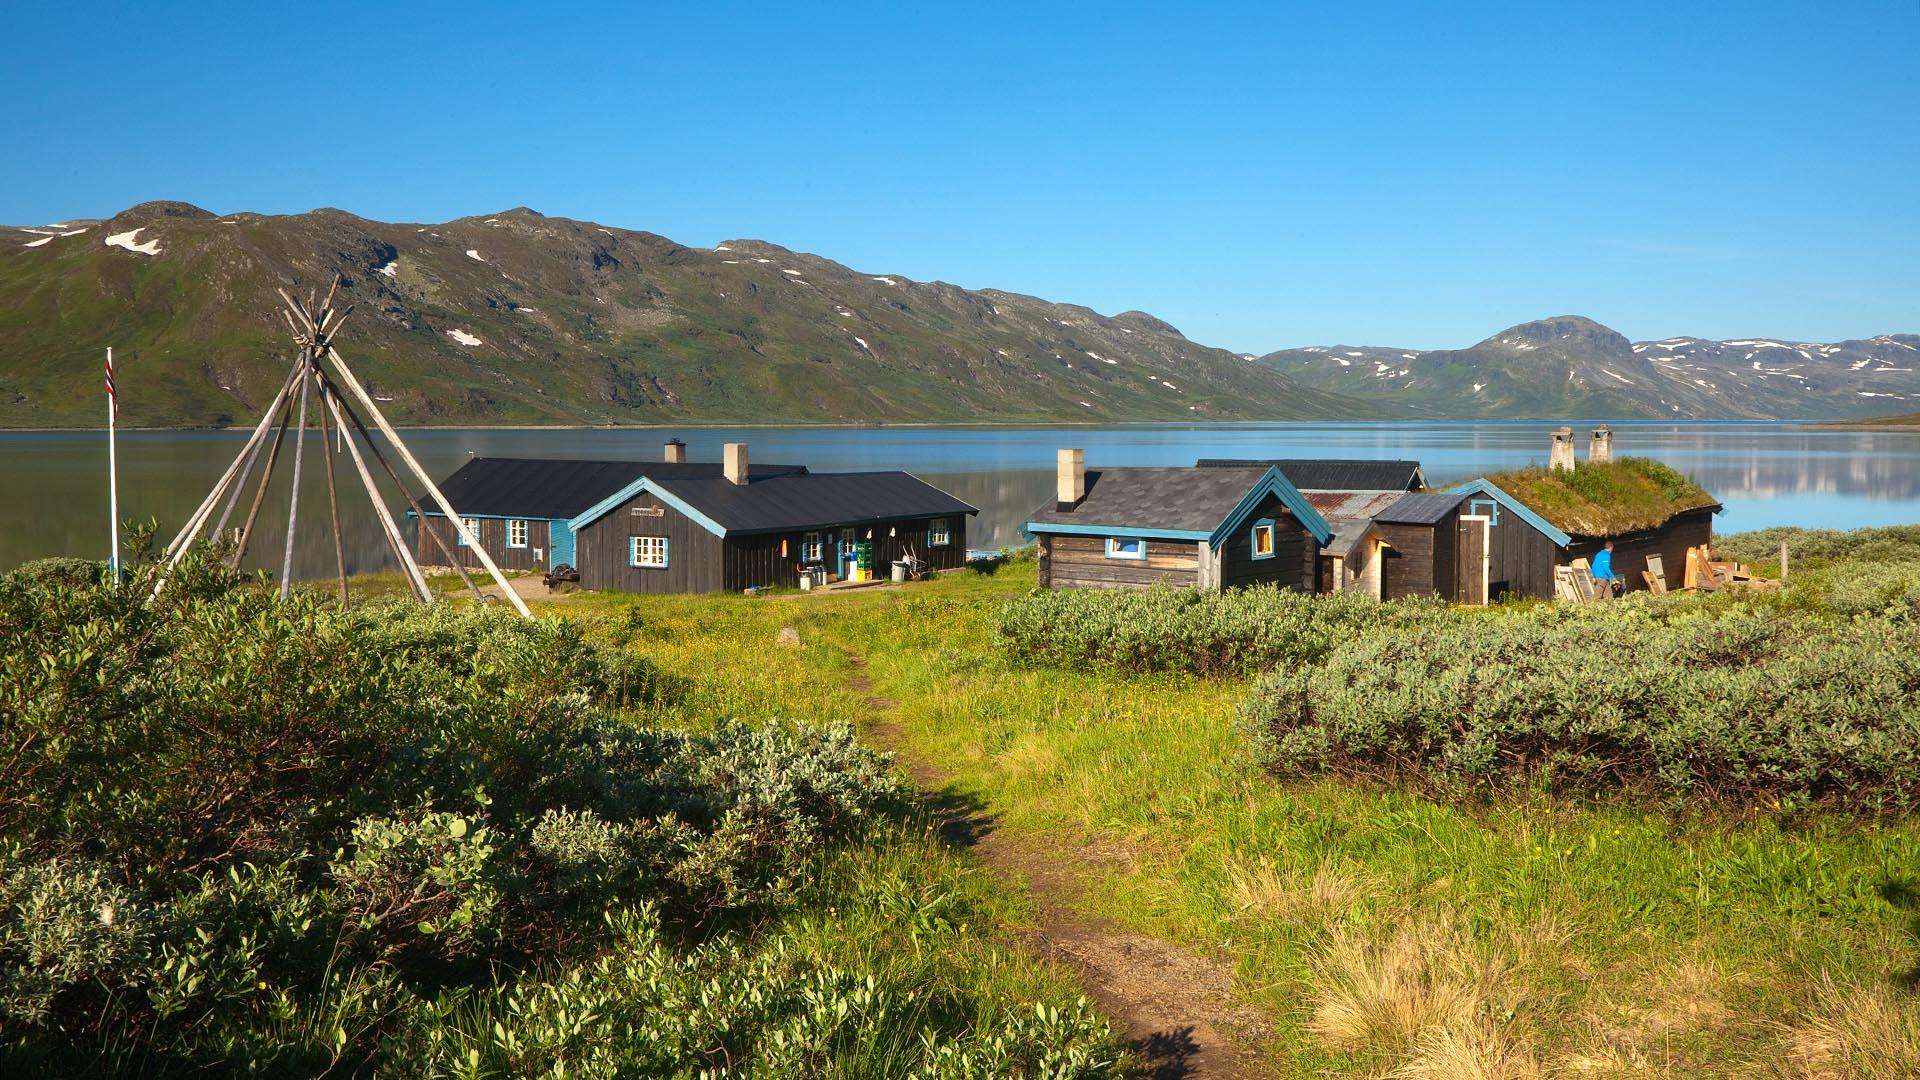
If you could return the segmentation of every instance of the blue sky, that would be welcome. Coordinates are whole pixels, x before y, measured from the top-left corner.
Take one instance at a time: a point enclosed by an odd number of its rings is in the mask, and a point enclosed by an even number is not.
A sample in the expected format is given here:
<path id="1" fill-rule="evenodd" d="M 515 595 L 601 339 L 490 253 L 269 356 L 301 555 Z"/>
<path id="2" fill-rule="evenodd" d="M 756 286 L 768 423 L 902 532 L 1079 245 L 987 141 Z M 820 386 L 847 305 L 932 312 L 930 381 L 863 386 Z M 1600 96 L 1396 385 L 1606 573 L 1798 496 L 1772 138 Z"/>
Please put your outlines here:
<path id="1" fill-rule="evenodd" d="M 8 5 L 0 119 L 0 220 L 24 224 L 109 214 L 144 199 L 181 198 L 217 211 L 295 212 L 330 205 L 378 219 L 432 221 L 515 206 L 661 233 L 691 245 L 758 237 L 870 270 L 1027 292 L 1109 311 L 1144 308 L 1204 342 L 1250 352 L 1314 342 L 1458 347 L 1531 317 L 1586 313 L 1638 339 L 1680 334 L 1836 339 L 1920 328 L 1920 2 L 1860 5 L 1217 5 L 839 5 L 829 14 L 801 5 L 623 5 L 553 14 L 535 5 L 448 4 L 159 6 Z"/>

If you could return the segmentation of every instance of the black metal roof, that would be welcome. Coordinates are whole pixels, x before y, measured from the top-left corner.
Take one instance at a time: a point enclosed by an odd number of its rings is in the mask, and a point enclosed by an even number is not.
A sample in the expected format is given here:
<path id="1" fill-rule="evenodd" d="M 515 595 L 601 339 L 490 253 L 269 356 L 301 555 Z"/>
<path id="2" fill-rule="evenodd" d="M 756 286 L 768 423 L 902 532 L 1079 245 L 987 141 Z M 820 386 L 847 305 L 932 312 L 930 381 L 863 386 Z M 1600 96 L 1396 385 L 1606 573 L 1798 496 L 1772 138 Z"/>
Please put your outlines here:
<path id="1" fill-rule="evenodd" d="M 473 458 L 439 485 L 457 513 L 537 519 L 568 519 L 580 514 L 644 476 L 659 478 L 710 476 L 723 479 L 721 463 L 679 463 L 553 459 Z M 805 466 L 750 463 L 749 479 L 807 472 Z"/>
<path id="2" fill-rule="evenodd" d="M 1276 466 L 1296 488 L 1303 490 L 1390 490 L 1413 491 L 1424 485 L 1420 462 L 1407 460 L 1339 459 L 1201 459 L 1196 464 L 1203 468 L 1240 468 Z"/>
<path id="3" fill-rule="evenodd" d="M 761 477 L 750 472 L 750 482 L 742 486 L 728 481 L 717 469 L 708 475 L 681 474 L 663 475 L 647 469 L 648 479 L 725 529 L 728 534 L 801 530 L 893 520 L 978 514 L 978 509 L 904 471 L 829 473 L 797 472 Z"/>
<path id="4" fill-rule="evenodd" d="M 1054 500 L 1042 505 L 1029 516 L 1034 525 L 1058 524 L 1099 525 L 1152 531 L 1209 533 L 1218 528 L 1268 471 L 1265 465 L 1243 468 L 1138 467 L 1089 470 L 1085 473 L 1085 497 L 1069 510 L 1060 510 Z"/>
<path id="5" fill-rule="evenodd" d="M 1438 523 L 1457 508 L 1466 498 L 1465 493 L 1411 493 L 1401 497 L 1375 515 L 1373 519 L 1376 523 L 1391 524 L 1431 525 Z"/>

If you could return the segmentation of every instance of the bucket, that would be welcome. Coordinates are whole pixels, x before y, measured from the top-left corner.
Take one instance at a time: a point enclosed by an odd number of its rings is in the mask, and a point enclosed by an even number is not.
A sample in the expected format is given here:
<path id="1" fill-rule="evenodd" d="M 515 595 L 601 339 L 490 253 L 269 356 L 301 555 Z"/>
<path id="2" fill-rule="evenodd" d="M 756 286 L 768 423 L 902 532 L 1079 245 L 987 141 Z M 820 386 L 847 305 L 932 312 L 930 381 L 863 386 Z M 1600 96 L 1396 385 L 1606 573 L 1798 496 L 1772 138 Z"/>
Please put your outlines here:
<path id="1" fill-rule="evenodd" d="M 908 569 L 907 564 L 903 561 L 893 561 L 891 564 L 891 581 L 898 583 L 904 582 L 908 580 Z"/>

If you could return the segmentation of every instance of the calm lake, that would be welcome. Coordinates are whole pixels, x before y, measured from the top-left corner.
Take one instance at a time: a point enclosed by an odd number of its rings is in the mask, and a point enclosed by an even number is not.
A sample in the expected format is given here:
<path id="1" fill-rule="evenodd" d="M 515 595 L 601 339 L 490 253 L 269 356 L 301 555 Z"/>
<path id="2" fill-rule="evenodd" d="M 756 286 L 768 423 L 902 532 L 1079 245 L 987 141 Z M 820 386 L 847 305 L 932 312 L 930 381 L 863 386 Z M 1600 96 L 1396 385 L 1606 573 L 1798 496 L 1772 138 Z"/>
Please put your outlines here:
<path id="1" fill-rule="evenodd" d="M 723 441 L 747 441 L 754 460 L 804 464 L 817 470 L 908 469 L 982 509 L 967 533 L 970 547 L 987 548 L 1021 544 L 1020 524 L 1051 492 L 1054 451 L 1061 446 L 1083 447 L 1089 467 L 1190 464 L 1199 457 L 1308 457 L 1409 458 L 1424 462 L 1429 483 L 1439 485 L 1546 459 L 1550 424 L 1255 424 L 1000 428 L 709 428 L 548 430 L 419 430 L 402 433 L 422 463 L 441 478 L 471 455 L 658 459 L 662 441 L 677 435 L 688 442 L 693 460 L 718 460 Z M 1920 522 L 1920 433 L 1811 431 L 1784 424 L 1616 424 L 1616 454 L 1657 457 L 1695 478 L 1727 505 L 1716 526 L 1721 533 L 1781 524 L 1841 528 Z M 106 449 L 104 432 L 0 433 L 0 570 L 50 554 L 104 558 L 107 542 Z M 134 432 L 119 437 L 122 518 L 158 517 L 168 538 L 192 511 L 244 441 L 244 432 Z M 303 485 L 297 573 L 311 577 L 332 573 L 324 481 L 314 468 L 319 438 L 313 436 Z M 338 472 L 346 526 L 349 571 L 381 570 L 392 565 L 348 460 Z M 263 511 L 250 564 L 278 566 L 286 516 L 286 494 L 277 490 Z M 284 485 L 289 463 L 283 459 L 276 489 Z M 389 505 L 405 508 L 391 491 Z"/>

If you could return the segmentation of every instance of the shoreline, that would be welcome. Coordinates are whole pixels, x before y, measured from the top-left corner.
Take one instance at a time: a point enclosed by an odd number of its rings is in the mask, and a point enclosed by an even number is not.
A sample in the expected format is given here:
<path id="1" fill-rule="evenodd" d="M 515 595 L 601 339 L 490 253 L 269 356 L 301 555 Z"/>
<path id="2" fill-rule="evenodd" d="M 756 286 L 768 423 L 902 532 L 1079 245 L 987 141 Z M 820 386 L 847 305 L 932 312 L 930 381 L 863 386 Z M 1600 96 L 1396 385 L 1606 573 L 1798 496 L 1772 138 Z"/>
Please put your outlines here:
<path id="1" fill-rule="evenodd" d="M 1515 419 L 1398 419 L 1176 420 L 891 421 L 879 422 L 782 421 L 778 422 L 726 421 L 617 425 L 461 424 L 439 425 L 392 425 L 396 430 L 412 432 L 455 431 L 571 431 L 648 432 L 729 429 L 823 429 L 846 430 L 923 429 L 1145 428 L 1308 427 L 1344 426 L 1359 427 L 1405 426 L 1410 427 L 1455 426 L 1498 427 L 1605 424 L 1615 427 L 1783 426 L 1819 430 L 1920 430 L 1920 423 L 1890 424 L 1837 420 L 1782 419 L 1758 420 L 1741 418 L 1672 420 L 1648 419 L 1615 420 L 1587 418 Z M 117 425 L 118 433 L 169 433 L 246 434 L 249 429 L 241 426 L 133 426 Z M 108 428 L 101 426 L 0 427 L 0 435 L 104 433 Z"/>

